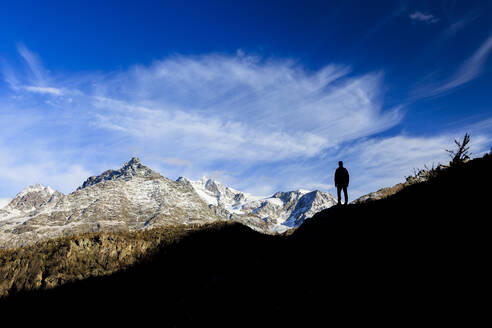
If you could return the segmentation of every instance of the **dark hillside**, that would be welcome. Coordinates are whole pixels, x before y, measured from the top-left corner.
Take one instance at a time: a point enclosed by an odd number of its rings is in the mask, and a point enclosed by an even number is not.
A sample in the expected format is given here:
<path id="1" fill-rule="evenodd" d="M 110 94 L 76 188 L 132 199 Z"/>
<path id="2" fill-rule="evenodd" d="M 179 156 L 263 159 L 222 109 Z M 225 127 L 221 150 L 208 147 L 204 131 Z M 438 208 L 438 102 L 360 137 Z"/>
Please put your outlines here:
<path id="1" fill-rule="evenodd" d="M 353 322 L 399 325 L 407 323 L 420 324 L 470 323 L 484 317 L 489 294 L 490 230 L 491 210 L 492 158 L 487 156 L 448 170 L 428 182 L 413 185 L 386 199 L 363 204 L 331 208 L 308 220 L 290 237 L 277 237 L 262 235 L 240 225 L 217 225 L 192 233 L 156 254 L 150 261 L 110 276 L 87 279 L 50 290 L 20 293 L 3 299 L 0 308 L 2 318 L 15 317 L 17 325 L 34 318 L 41 322 L 72 324 L 151 324 L 161 326 L 276 326 L 296 323 L 305 326 L 325 326 L 342 320 L 347 325 Z"/>

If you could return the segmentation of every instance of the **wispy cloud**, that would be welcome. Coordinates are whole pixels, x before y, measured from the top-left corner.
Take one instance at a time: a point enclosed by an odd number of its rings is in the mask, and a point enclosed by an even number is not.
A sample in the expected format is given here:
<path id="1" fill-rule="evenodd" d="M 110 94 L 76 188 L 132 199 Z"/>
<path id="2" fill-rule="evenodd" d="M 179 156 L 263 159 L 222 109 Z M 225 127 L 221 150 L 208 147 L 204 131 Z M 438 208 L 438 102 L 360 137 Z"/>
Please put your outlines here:
<path id="1" fill-rule="evenodd" d="M 3 65 L 4 78 L 13 90 L 23 89 L 29 92 L 58 96 L 62 95 L 62 89 L 52 86 L 49 75 L 45 69 L 39 56 L 31 51 L 23 44 L 19 43 L 17 46 L 17 50 L 19 54 L 23 59 L 24 63 L 27 68 L 27 74 L 24 75 L 22 80 L 19 80 L 8 64 L 7 66 L 4 60 Z"/>
<path id="2" fill-rule="evenodd" d="M 0 156 L 3 160 L 0 164 L 0 189 L 7 188 L 11 190 L 10 195 L 11 197 L 23 188 L 36 183 L 53 186 L 57 189 L 66 193 L 73 191 L 88 177 L 93 174 L 75 161 L 75 156 L 63 156 L 67 154 L 65 151 L 58 152 L 41 143 L 32 140 L 33 145 L 30 147 L 21 142 L 22 148 L 18 148 L 18 142 L 13 145 L 0 144 Z"/>
<path id="3" fill-rule="evenodd" d="M 240 53 L 233 55 L 173 56 L 146 66 L 137 65 L 127 70 L 109 74 L 94 73 L 60 76 L 55 81 L 42 68 L 39 58 L 25 48 L 21 48 L 22 57 L 28 64 L 28 77 L 9 69 L 9 79 L 15 79 L 22 88 L 12 87 L 16 100 L 5 99 L 5 113 L 11 114 L 4 122 L 16 117 L 18 130 L 7 126 L 3 132 L 4 138 L 11 138 L 20 133 L 23 137 L 5 149 L 5 153 L 24 148 L 26 155 L 16 151 L 11 171 L 5 166 L 5 179 L 12 181 L 56 182 L 65 192 L 71 183 L 61 183 L 56 179 L 48 179 L 41 171 L 55 172 L 50 166 L 35 171 L 36 164 L 47 160 L 26 151 L 31 140 L 45 141 L 41 149 L 52 149 L 50 162 L 55 162 L 59 171 L 71 176 L 70 181 L 81 180 L 80 174 L 91 171 L 96 173 L 103 162 L 113 168 L 135 155 L 170 177 L 182 175 L 196 178 L 214 171 L 223 171 L 225 176 L 244 176 L 259 166 L 274 171 L 288 162 L 306 159 L 314 160 L 328 150 L 337 148 L 342 143 L 378 133 L 394 126 L 402 120 L 402 111 L 398 108 L 385 109 L 382 102 L 384 77 L 382 72 L 352 75 L 348 66 L 328 65 L 316 71 L 309 71 L 292 60 L 268 60 Z M 36 71 L 37 79 L 51 82 L 44 85 L 30 84 L 32 71 Z M 33 166 L 23 169 L 34 174 L 22 174 L 19 163 Z M 48 100 L 45 94 L 57 96 Z M 93 158 L 99 158 L 96 169 Z M 313 185 L 313 180 L 307 179 L 306 184 Z M 77 170 L 70 165 L 81 165 Z M 265 172 L 261 174 L 267 176 L 273 172 Z"/>
<path id="4" fill-rule="evenodd" d="M 39 57 L 28 49 L 22 44 L 18 44 L 17 49 L 20 54 L 24 60 L 28 68 L 31 76 L 31 80 L 39 84 L 44 84 L 45 74 L 44 69 L 41 61 Z"/>
<path id="5" fill-rule="evenodd" d="M 475 12 L 473 12 L 466 15 L 466 16 L 459 20 L 453 22 L 443 33 L 442 39 L 446 39 L 450 38 L 453 36 L 461 30 L 462 30 L 470 24 L 474 22 L 480 15 Z"/>
<path id="6" fill-rule="evenodd" d="M 483 70 L 484 65 L 490 52 L 492 49 L 492 36 L 489 36 L 481 45 L 471 57 L 467 59 L 453 75 L 442 84 L 439 86 L 431 88 L 426 87 L 427 91 L 423 92 L 428 96 L 434 96 L 458 87 L 467 83 L 480 76 Z"/>
<path id="7" fill-rule="evenodd" d="M 491 133 L 492 129 L 492 117 L 475 123 L 470 126 L 470 130 L 479 132 L 480 133 Z"/>
<path id="8" fill-rule="evenodd" d="M 492 140 L 492 135 L 477 128 L 486 125 L 487 121 L 482 124 L 474 124 L 454 133 L 447 133 L 425 136 L 418 136 L 403 134 L 388 137 L 364 138 L 343 145 L 338 149 L 329 151 L 315 161 L 309 161 L 300 159 L 287 162 L 272 173 L 260 166 L 254 168 L 260 176 L 269 176 L 263 183 L 257 180 L 240 182 L 231 179 L 231 183 L 243 184 L 250 190 L 269 194 L 281 186 L 285 189 L 319 189 L 335 194 L 336 190 L 333 185 L 334 174 L 338 160 L 343 160 L 351 175 L 351 184 L 349 190 L 349 196 L 351 200 L 370 192 L 405 181 L 405 177 L 411 175 L 415 169 L 422 169 L 426 166 L 430 167 L 439 163 L 447 164 L 450 158 L 444 149 L 454 149 L 453 139 L 461 139 L 465 132 L 470 132 L 472 136 L 471 148 L 472 156 L 480 156 L 489 150 Z"/>
<path id="9" fill-rule="evenodd" d="M 167 157 L 162 159 L 163 162 L 168 165 L 182 167 L 188 167 L 192 166 L 192 162 L 191 161 L 178 158 L 174 157 Z"/>
<path id="10" fill-rule="evenodd" d="M 43 94 L 50 94 L 58 96 L 62 94 L 62 92 L 60 89 L 52 87 L 45 87 L 29 86 L 25 86 L 25 89 L 28 91 Z"/>
<path id="11" fill-rule="evenodd" d="M 404 115 L 401 107 L 387 108 L 383 104 L 384 73 L 375 72 L 358 75 L 351 73 L 350 66 L 328 65 L 315 71 L 308 70 L 295 61 L 286 59 L 268 60 L 240 53 L 233 55 L 171 56 L 147 66 L 138 65 L 119 72 L 59 75 L 53 80 L 46 71 L 39 69 L 41 80 L 50 82 L 42 85 L 32 83 L 31 67 L 42 67 L 39 58 L 26 50 L 23 59 L 32 61 L 27 76 L 9 67 L 8 78 L 16 83 L 11 90 L 15 97 L 2 99 L 3 108 L 0 114 L 0 157 L 8 159 L 0 163 L 0 197 L 11 197 L 25 185 L 38 182 L 51 185 L 64 192 L 71 192 L 89 176 L 110 168 L 117 168 L 132 156 L 139 156 L 144 163 L 168 177 L 175 178 L 181 175 L 196 179 L 204 175 L 215 176 L 238 189 L 265 195 L 280 190 L 303 188 L 328 190 L 332 185 L 332 166 L 342 157 L 352 169 L 355 178 L 353 186 L 355 194 L 384 186 L 407 174 L 409 165 L 421 165 L 445 148 L 444 137 L 402 137 L 396 139 L 371 141 L 374 135 L 399 125 Z M 382 169 L 376 169 L 370 155 L 369 148 L 380 161 Z M 391 156 L 397 156 L 396 164 L 391 164 Z M 425 145 L 421 151 L 415 151 L 419 144 Z M 354 148 L 352 152 L 343 151 L 343 147 Z M 404 156 L 404 148 L 412 149 Z"/>
<path id="12" fill-rule="evenodd" d="M 429 24 L 437 23 L 439 20 L 437 17 L 432 14 L 419 11 L 416 11 L 409 15 L 409 18 L 415 21 L 423 22 Z"/>
<path id="13" fill-rule="evenodd" d="M 221 159 L 270 162 L 298 156 L 315 156 L 327 147 L 334 147 L 343 141 L 357 138 L 382 131 L 397 124 L 402 117 L 398 109 L 383 111 L 380 101 L 382 74 L 369 74 L 357 77 L 347 77 L 347 67 L 329 65 L 317 72 L 308 73 L 301 67 L 290 61 L 263 61 L 256 57 L 211 55 L 199 57 L 174 57 L 156 63 L 149 67 L 137 67 L 100 82 L 93 103 L 100 113 L 94 123 L 101 127 L 124 133 L 138 140 L 158 142 L 165 145 L 180 158 L 189 158 L 190 154 L 198 154 L 201 159 Z"/>
<path id="14" fill-rule="evenodd" d="M 20 82 L 18 80 L 15 73 L 14 72 L 10 66 L 5 59 L 1 58 L 0 57 L 0 61 L 2 65 L 2 71 L 3 79 L 12 90 L 18 90 Z"/>
<path id="15" fill-rule="evenodd" d="M 492 49 L 492 36 L 489 36 L 471 56 L 448 78 L 440 82 L 427 83 L 417 89 L 414 93 L 414 99 L 437 96 L 450 91 L 467 83 L 479 77 L 483 72 L 486 61 Z"/>
<path id="16" fill-rule="evenodd" d="M 444 149 L 454 149 L 453 139 L 461 139 L 465 132 L 453 134 L 446 133 L 438 135 L 422 137 L 407 135 L 400 135 L 391 137 L 362 140 L 352 145 L 339 154 L 348 168 L 355 172 L 354 179 L 356 183 L 351 193 L 356 197 L 381 188 L 405 181 L 405 177 L 411 175 L 414 169 L 422 169 L 426 166 L 430 167 L 448 163 L 450 158 Z M 468 127 L 469 131 L 473 131 L 472 136 L 471 151 L 475 156 L 480 154 L 491 145 L 491 135 L 480 134 Z"/>
<path id="17" fill-rule="evenodd" d="M 457 87 L 469 82 L 479 76 L 482 72 L 483 67 L 487 58 L 489 54 L 492 49 L 492 36 L 489 36 L 482 44 L 478 49 L 469 59 L 465 61 L 455 74 L 443 85 L 435 89 L 433 93 L 437 94 Z"/>

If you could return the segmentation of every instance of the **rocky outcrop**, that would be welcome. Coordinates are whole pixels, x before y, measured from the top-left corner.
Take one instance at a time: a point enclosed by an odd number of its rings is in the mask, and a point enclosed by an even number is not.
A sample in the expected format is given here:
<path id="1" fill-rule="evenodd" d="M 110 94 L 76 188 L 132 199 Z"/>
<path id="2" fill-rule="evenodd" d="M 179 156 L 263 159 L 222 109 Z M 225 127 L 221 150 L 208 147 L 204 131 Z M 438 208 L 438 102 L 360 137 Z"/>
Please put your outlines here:
<path id="1" fill-rule="evenodd" d="M 147 167 L 141 164 L 137 157 L 133 157 L 129 162 L 125 163 L 121 169 L 117 170 L 108 170 L 104 172 L 98 176 L 92 176 L 87 179 L 77 190 L 83 189 L 105 181 L 118 180 L 128 181 L 135 177 L 148 178 L 163 178 L 159 173 L 153 171 Z"/>
<path id="2" fill-rule="evenodd" d="M 386 198 L 398 192 L 404 188 L 411 185 L 427 181 L 432 178 L 436 176 L 441 172 L 449 168 L 449 166 L 443 165 L 438 165 L 437 167 L 428 169 L 424 169 L 416 171 L 413 175 L 406 177 L 406 181 L 402 183 L 399 183 L 391 187 L 382 188 L 376 191 L 360 197 L 351 203 L 357 204 Z"/>

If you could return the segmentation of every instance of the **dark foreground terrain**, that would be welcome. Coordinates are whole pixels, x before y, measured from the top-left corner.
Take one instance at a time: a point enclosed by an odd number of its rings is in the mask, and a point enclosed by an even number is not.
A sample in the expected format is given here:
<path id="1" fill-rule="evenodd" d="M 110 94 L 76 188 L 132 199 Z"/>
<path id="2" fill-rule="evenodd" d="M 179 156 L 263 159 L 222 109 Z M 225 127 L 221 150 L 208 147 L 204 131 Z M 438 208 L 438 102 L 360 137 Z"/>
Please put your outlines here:
<path id="1" fill-rule="evenodd" d="M 1 321 L 14 319 L 17 326 L 33 320 L 40 325 L 45 322 L 55 325 L 101 325 L 204 326 L 282 326 L 295 324 L 301 326 L 321 326 L 356 323 L 398 326 L 409 323 L 415 325 L 472 324 L 486 319 L 490 294 L 490 237 L 492 170 L 491 155 L 445 171 L 430 181 L 410 186 L 389 198 L 368 203 L 331 208 L 308 220 L 292 236 L 280 237 L 262 235 L 240 225 L 215 225 L 191 234 L 154 255 L 151 260 L 110 276 L 93 278 L 71 283 L 49 290 L 21 292 L 0 300 Z"/>

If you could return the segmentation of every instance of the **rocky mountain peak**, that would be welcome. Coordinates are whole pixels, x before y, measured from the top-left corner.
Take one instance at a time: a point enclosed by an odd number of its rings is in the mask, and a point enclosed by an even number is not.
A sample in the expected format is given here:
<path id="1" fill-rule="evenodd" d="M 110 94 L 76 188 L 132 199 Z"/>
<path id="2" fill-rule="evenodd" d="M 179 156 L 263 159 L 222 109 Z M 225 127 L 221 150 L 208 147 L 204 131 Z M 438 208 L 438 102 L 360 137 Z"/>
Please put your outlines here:
<path id="1" fill-rule="evenodd" d="M 38 183 L 27 187 L 22 190 L 17 194 L 13 200 L 21 198 L 24 196 L 31 194 L 41 194 L 49 197 L 50 196 L 58 192 L 50 187 L 51 186 L 44 186 Z"/>
<path id="2" fill-rule="evenodd" d="M 101 175 L 97 176 L 92 176 L 87 179 L 77 190 L 83 189 L 94 185 L 98 183 L 110 180 L 122 180 L 127 181 L 135 177 L 152 178 L 156 178 L 161 177 L 161 175 L 142 164 L 137 157 L 133 157 L 130 161 L 126 162 L 120 169 L 116 170 L 110 170 L 104 171 Z"/>
<path id="3" fill-rule="evenodd" d="M 312 192 L 307 190 L 301 189 L 300 189 L 293 191 L 281 192 L 277 192 L 271 197 L 274 198 L 278 198 L 286 202 L 292 201 L 292 200 L 301 198 L 302 196 L 306 194 L 311 193 Z"/>
<path id="4" fill-rule="evenodd" d="M 33 192 L 44 192 L 49 194 L 53 194 L 55 192 L 54 191 L 51 187 L 47 186 L 45 187 L 42 185 L 38 183 L 33 185 L 32 185 L 25 188 L 15 196 L 17 197 L 21 197 L 26 194 Z"/>
<path id="5" fill-rule="evenodd" d="M 133 169 L 137 169 L 143 166 L 140 161 L 138 157 L 132 157 L 129 161 L 124 164 L 122 168 L 124 170 Z"/>
<path id="6" fill-rule="evenodd" d="M 35 184 L 25 188 L 20 192 L 12 199 L 8 205 L 10 208 L 14 208 L 18 210 L 25 211 L 30 211 L 41 207 L 52 199 L 54 198 L 59 199 L 65 195 L 55 190 L 48 186 L 44 187 L 43 185 L 39 184 Z"/>
<path id="7" fill-rule="evenodd" d="M 204 183 L 204 188 L 215 194 L 215 196 L 219 196 L 224 195 L 229 198 L 234 197 L 236 193 L 234 192 L 235 190 L 231 188 L 227 187 L 221 183 L 215 180 L 207 178 L 208 177 L 203 177 L 202 179 L 202 183 Z"/>

